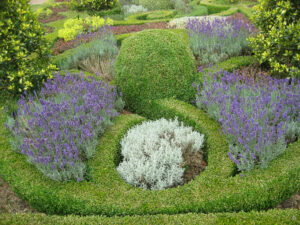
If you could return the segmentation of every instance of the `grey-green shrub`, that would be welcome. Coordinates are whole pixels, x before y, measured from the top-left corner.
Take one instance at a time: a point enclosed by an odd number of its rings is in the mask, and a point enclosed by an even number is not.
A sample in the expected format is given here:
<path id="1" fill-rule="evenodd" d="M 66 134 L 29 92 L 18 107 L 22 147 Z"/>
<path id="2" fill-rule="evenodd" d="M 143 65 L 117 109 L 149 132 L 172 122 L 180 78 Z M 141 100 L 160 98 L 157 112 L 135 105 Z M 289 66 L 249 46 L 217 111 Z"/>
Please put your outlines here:
<path id="1" fill-rule="evenodd" d="M 172 7 L 173 8 L 179 11 L 183 12 L 187 12 L 189 11 L 189 7 L 187 3 L 190 1 L 180 0 L 170 0 Z"/>
<path id="2" fill-rule="evenodd" d="M 147 121 L 130 129 L 121 141 L 121 153 L 124 159 L 117 168 L 120 175 L 127 183 L 147 189 L 158 190 L 164 189 L 182 183 L 184 170 L 181 165 L 183 162 L 183 153 L 187 151 L 195 153 L 199 152 L 203 146 L 204 136 L 196 132 L 190 127 L 186 127 L 176 119 L 172 121 L 172 120 L 161 119 L 156 121 Z"/>
<path id="3" fill-rule="evenodd" d="M 149 10 L 141 5 L 129 4 L 131 5 L 124 5 L 122 8 L 122 10 L 125 16 L 126 16 L 140 12 L 145 12 Z"/>
<path id="4" fill-rule="evenodd" d="M 91 73 L 95 73 L 100 75 L 100 77 L 107 81 L 113 80 L 114 66 L 115 59 L 118 53 L 118 49 L 116 40 L 111 32 L 102 38 L 98 39 L 86 44 L 83 44 L 76 48 L 76 49 L 72 55 L 70 55 L 59 65 L 61 69 L 65 70 L 70 69 L 77 69 L 79 68 Z"/>

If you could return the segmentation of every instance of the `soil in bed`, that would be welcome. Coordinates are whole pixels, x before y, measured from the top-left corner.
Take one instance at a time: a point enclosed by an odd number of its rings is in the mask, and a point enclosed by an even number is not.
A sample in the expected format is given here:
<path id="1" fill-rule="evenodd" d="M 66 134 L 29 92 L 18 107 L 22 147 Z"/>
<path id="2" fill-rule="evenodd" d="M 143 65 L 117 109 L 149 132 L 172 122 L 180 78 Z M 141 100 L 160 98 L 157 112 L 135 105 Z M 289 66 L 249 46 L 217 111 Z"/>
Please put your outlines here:
<path id="1" fill-rule="evenodd" d="M 60 14 L 57 13 L 62 12 L 64 12 L 70 9 L 65 5 L 61 5 L 59 6 L 54 7 L 56 8 L 50 7 L 50 9 L 51 9 L 53 13 L 48 17 L 45 17 L 39 16 L 38 21 L 41 23 L 49 23 L 55 21 L 60 20 L 65 18 L 66 17 Z"/>
<path id="2" fill-rule="evenodd" d="M 54 28 L 49 26 L 43 26 L 44 30 L 45 28 L 46 34 L 52 33 L 54 30 Z"/>
<path id="3" fill-rule="evenodd" d="M 37 212 L 37 211 L 30 207 L 27 202 L 21 199 L 13 192 L 8 184 L 2 180 L 1 176 L 0 178 L 0 213 L 32 213 Z"/>

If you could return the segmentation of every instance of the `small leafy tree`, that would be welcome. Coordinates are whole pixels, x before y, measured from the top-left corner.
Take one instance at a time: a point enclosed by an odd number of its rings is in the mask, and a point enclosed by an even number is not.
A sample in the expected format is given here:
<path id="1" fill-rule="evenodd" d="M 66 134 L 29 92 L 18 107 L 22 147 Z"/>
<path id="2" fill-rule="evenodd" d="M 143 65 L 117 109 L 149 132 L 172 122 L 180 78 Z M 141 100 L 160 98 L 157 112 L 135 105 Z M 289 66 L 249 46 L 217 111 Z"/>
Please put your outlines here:
<path id="1" fill-rule="evenodd" d="M 269 64 L 273 72 L 285 76 L 299 76 L 300 60 L 300 12 L 299 14 L 300 5 L 298 0 L 260 0 L 258 5 L 254 7 L 254 12 L 252 18 L 253 22 L 259 30 L 259 34 L 255 37 L 250 37 L 249 40 L 255 55 L 260 62 Z"/>
<path id="2" fill-rule="evenodd" d="M 27 90 L 39 88 L 47 78 L 51 78 L 53 69 L 55 69 L 54 65 L 49 64 L 49 49 L 48 44 L 43 36 L 44 35 L 44 31 L 31 11 L 30 12 L 29 0 L 5 0 L 0 3 L 0 53 L 0 81 L 3 86 L 17 94 Z"/>

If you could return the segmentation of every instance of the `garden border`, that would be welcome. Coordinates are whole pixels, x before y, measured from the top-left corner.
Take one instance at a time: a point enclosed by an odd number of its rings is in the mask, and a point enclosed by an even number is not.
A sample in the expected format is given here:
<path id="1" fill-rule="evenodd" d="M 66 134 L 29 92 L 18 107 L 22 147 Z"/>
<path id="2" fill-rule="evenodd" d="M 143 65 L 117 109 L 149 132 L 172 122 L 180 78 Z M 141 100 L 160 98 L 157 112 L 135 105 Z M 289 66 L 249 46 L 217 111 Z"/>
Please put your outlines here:
<path id="1" fill-rule="evenodd" d="M 205 214 L 196 214 L 192 213 L 172 215 L 161 215 L 131 216 L 119 217 L 91 216 L 82 217 L 74 215 L 63 216 L 50 216 L 43 214 L 24 214 L 20 213 L 16 214 L 0 214 L 0 224 L 13 224 L 17 225 L 36 224 L 61 225 L 62 224 L 68 225 L 103 224 L 134 224 L 138 225 L 151 224 L 155 225 L 160 224 L 185 224 L 210 225 L 221 224 L 226 225 L 237 224 L 241 225 L 258 224 L 264 225 L 267 224 L 296 224 L 300 219 L 300 210 L 293 210 L 289 209 L 285 210 L 278 210 L 274 209 L 264 212 L 257 212 L 253 211 L 249 212 L 229 213 Z"/>
<path id="2" fill-rule="evenodd" d="M 300 189 L 300 165 L 296 162 L 300 160 L 300 141 L 291 144 L 284 154 L 272 162 L 267 170 L 256 169 L 248 173 L 243 177 L 237 176 L 231 176 L 234 172 L 234 165 L 227 156 L 228 147 L 225 138 L 220 135 L 218 131 L 220 127 L 217 123 L 210 119 L 206 113 L 189 104 L 173 99 L 151 101 L 144 114 L 153 119 L 161 117 L 172 118 L 177 117 L 186 124 L 205 134 L 208 152 L 208 165 L 203 173 L 187 184 L 173 188 L 160 191 L 152 191 L 133 187 L 122 180 L 115 169 L 116 165 L 120 139 L 127 129 L 143 120 L 140 116 L 132 114 L 119 116 L 115 121 L 115 125 L 108 129 L 100 139 L 95 156 L 88 164 L 91 181 L 59 183 L 45 178 L 34 166 L 29 164 L 24 160 L 24 156 L 11 150 L 7 136 L 9 132 L 4 128 L 5 114 L 0 112 L 0 143 L 1 149 L 0 156 L 0 166 L 1 176 L 8 182 L 12 189 L 37 210 L 52 214 L 67 215 L 65 214 L 120 216 L 129 215 L 162 214 L 172 214 L 194 212 L 224 212 L 261 210 L 270 208 L 283 201 Z M 258 195 L 263 197 L 257 199 Z"/>

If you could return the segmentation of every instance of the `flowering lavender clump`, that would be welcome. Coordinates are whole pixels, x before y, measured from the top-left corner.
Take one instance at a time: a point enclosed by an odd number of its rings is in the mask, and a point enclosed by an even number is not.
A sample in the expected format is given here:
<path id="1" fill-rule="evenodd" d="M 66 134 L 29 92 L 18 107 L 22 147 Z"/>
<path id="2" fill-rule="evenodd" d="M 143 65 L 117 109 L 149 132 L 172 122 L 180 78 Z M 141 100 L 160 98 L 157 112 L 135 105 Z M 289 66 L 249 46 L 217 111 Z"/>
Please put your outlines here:
<path id="1" fill-rule="evenodd" d="M 197 94 L 196 105 L 201 108 L 207 111 L 209 115 L 220 122 L 222 126 L 223 132 L 228 138 L 230 150 L 228 154 L 231 160 L 235 162 L 239 171 L 248 171 L 257 166 L 262 168 L 266 168 L 271 160 L 284 152 L 288 143 L 297 140 L 300 136 L 300 80 L 281 80 L 270 77 L 266 80 L 253 83 L 253 80 L 243 78 L 237 73 L 230 73 L 222 70 L 213 74 L 213 77 L 209 76 L 204 76 L 204 82 L 197 86 L 198 90 Z"/>
<path id="2" fill-rule="evenodd" d="M 90 42 L 94 40 L 103 39 L 110 39 L 113 34 L 113 26 L 107 25 L 105 25 L 97 29 L 96 31 L 92 31 L 94 30 L 93 28 L 87 32 L 83 32 L 83 33 L 77 35 L 76 38 L 71 40 L 72 41 L 65 42 L 65 43 L 69 49 L 74 48 L 82 44 Z"/>
<path id="3" fill-rule="evenodd" d="M 124 105 L 121 99 L 117 94 L 116 89 L 101 81 L 96 81 L 93 77 L 88 81 L 78 74 L 62 76 L 58 73 L 53 80 L 48 80 L 38 96 L 36 93 L 34 97 L 30 95 L 27 102 L 24 96 L 18 102 L 19 107 L 17 115 L 9 119 L 6 125 L 13 135 L 12 144 L 14 149 L 28 156 L 28 161 L 33 164 L 46 176 L 54 180 L 61 181 L 75 179 L 78 181 L 84 179 L 86 171 L 85 161 L 93 156 L 97 142 L 97 136 L 102 134 L 107 126 L 110 125 L 112 118 L 118 115 L 117 109 L 121 109 Z"/>
<path id="4" fill-rule="evenodd" d="M 226 59 L 232 56 L 236 56 L 241 54 L 243 50 L 245 50 L 248 45 L 247 37 L 253 33 L 254 27 L 249 25 L 241 20 L 229 18 L 216 18 L 210 19 L 208 16 L 203 19 L 193 19 L 189 20 L 187 24 L 186 29 L 189 34 L 190 46 L 193 52 L 198 58 L 201 64 L 217 63 L 218 62 Z"/>

